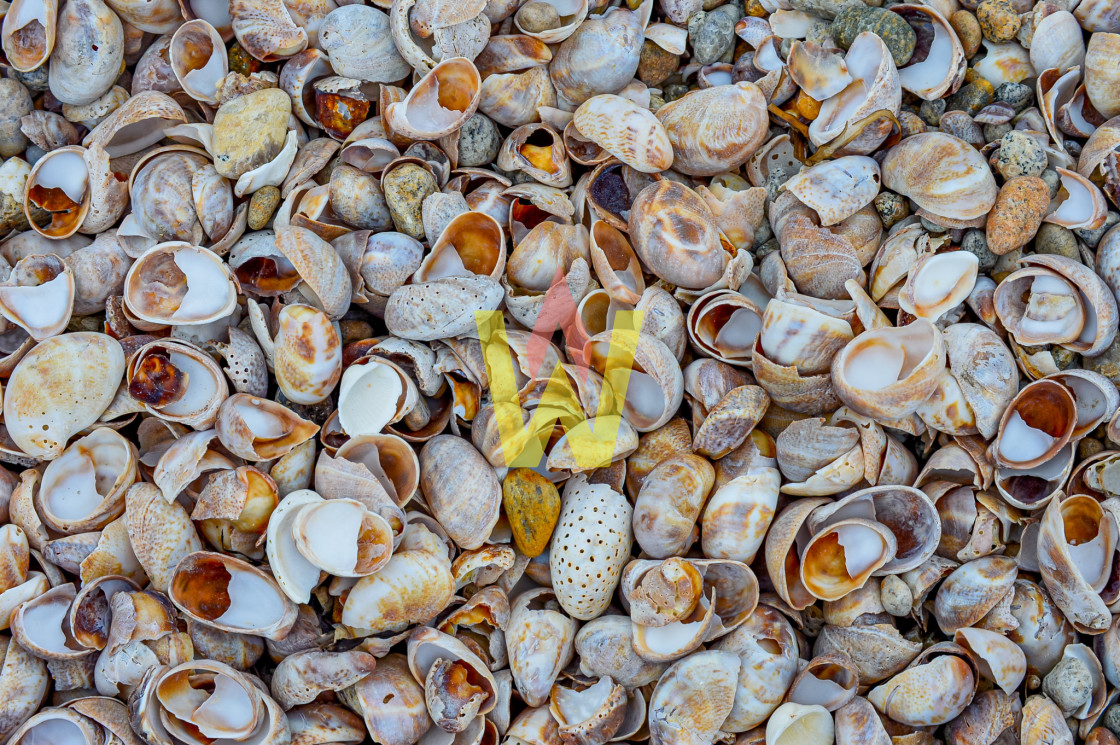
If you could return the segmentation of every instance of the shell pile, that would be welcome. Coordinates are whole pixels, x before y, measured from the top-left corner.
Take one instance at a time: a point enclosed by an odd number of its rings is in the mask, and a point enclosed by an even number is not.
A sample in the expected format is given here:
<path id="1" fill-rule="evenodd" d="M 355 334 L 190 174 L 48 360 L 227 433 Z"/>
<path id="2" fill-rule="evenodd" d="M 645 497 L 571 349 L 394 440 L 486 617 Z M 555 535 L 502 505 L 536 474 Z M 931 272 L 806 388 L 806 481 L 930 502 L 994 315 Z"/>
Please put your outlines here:
<path id="1" fill-rule="evenodd" d="M 559 745 L 1120 745 L 1120 0 L 7 0 L 0 0 L 0 742 L 6 745 Z"/>

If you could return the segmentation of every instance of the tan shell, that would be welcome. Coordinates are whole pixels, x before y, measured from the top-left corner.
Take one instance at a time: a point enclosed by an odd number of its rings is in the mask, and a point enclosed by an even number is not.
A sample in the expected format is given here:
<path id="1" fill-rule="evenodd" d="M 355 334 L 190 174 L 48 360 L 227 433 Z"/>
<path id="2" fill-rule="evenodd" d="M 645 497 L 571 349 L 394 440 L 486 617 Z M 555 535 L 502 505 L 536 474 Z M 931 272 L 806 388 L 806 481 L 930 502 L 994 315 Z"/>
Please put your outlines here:
<path id="1" fill-rule="evenodd" d="M 464 549 L 476 549 L 486 542 L 497 520 L 501 503 L 501 487 L 489 463 L 464 439 L 442 434 L 428 441 L 420 453 L 421 488 L 434 514 L 453 540 Z M 463 483 L 470 484 L 470 491 L 463 491 Z"/>
<path id="2" fill-rule="evenodd" d="M 1108 60 L 1114 57 L 1120 47 L 1120 34 L 1099 32 L 1091 34 L 1084 61 L 1085 67 L 1085 82 L 1086 92 L 1094 107 L 1107 119 L 1120 114 L 1120 80 L 1114 67 L 1108 64 Z"/>
<path id="3" fill-rule="evenodd" d="M 138 319 L 153 324 L 181 325 L 204 324 L 228 316 L 236 306 L 237 286 L 229 269 L 214 252 L 179 241 L 154 246 L 136 260 L 126 276 L 124 294 L 126 308 Z"/>
<path id="4" fill-rule="evenodd" d="M 481 91 L 481 80 L 477 70 L 469 60 L 460 57 L 446 60 L 438 64 L 417 83 L 403 101 L 391 103 L 384 112 L 384 121 L 392 131 L 413 139 L 435 140 L 454 132 L 466 122 L 478 107 Z"/>
<path id="5" fill-rule="evenodd" d="M 239 43 L 250 55 L 266 63 L 291 56 L 303 50 L 308 44 L 307 31 L 294 22 L 291 15 L 281 0 L 231 0 L 229 10 L 232 30 Z"/>
<path id="6" fill-rule="evenodd" d="M 662 180 L 649 185 L 638 194 L 632 205 L 629 220 L 629 232 L 636 253 L 653 273 L 670 283 L 693 289 L 706 289 L 718 281 L 731 257 L 722 245 L 720 232 L 708 207 L 694 191 L 674 181 Z"/>
<path id="7" fill-rule="evenodd" d="M 119 74 L 124 56 L 124 31 L 118 16 L 100 0 L 79 0 L 64 5 L 58 15 L 57 35 L 49 66 L 49 79 L 51 92 L 60 102 L 77 105 L 91 103 L 109 90 Z"/>
<path id="8" fill-rule="evenodd" d="M 935 220 L 939 217 L 951 221 L 967 222 L 984 216 L 994 205 L 997 189 L 992 173 L 982 156 L 971 146 L 954 136 L 938 132 L 915 134 L 889 150 L 882 164 L 883 186 L 912 199 Z"/>
<path id="9" fill-rule="evenodd" d="M 673 165 L 673 146 L 663 125 L 654 115 L 628 100 L 614 94 L 603 94 L 592 97 L 581 104 L 574 114 L 573 124 L 580 133 L 626 164 L 643 173 L 656 173 L 667 169 Z"/>
<path id="10" fill-rule="evenodd" d="M 3 52 L 14 69 L 25 72 L 33 70 L 46 62 L 52 51 L 55 43 L 58 6 L 54 0 L 18 0 L 11 4 L 4 18 L 1 34 Z"/>

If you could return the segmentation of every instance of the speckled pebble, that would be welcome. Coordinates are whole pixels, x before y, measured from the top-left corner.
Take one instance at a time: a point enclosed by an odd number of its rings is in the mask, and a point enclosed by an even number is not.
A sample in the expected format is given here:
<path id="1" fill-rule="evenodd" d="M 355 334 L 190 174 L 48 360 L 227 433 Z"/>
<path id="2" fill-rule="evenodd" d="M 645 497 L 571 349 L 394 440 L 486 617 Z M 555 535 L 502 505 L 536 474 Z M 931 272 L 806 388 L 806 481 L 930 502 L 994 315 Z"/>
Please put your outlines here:
<path id="1" fill-rule="evenodd" d="M 990 124 L 984 125 L 983 129 L 984 137 L 986 142 L 995 142 L 1001 139 L 1013 129 L 1010 123 L 1002 124 Z"/>
<path id="2" fill-rule="evenodd" d="M 1084 358 L 1083 363 L 1085 368 L 1103 375 L 1116 385 L 1120 385 L 1120 338 L 1111 344 L 1101 355 Z"/>
<path id="3" fill-rule="evenodd" d="M 909 208 L 906 200 L 899 195 L 888 191 L 878 193 L 874 201 L 874 205 L 885 228 L 888 229 L 909 215 Z"/>
<path id="4" fill-rule="evenodd" d="M 648 86 L 658 86 L 679 69 L 680 57 L 664 49 L 652 41 L 647 39 L 643 44 L 638 66 L 637 77 Z"/>
<path id="5" fill-rule="evenodd" d="M 880 599 L 885 611 L 895 617 L 907 617 L 913 608 L 913 594 L 910 588 L 902 579 L 895 575 L 888 575 L 882 579 L 880 590 Z"/>
<path id="6" fill-rule="evenodd" d="M 989 214 L 986 231 L 989 250 L 998 255 L 1003 255 L 1026 244 L 1036 233 L 1049 208 L 1049 189 L 1043 180 L 1035 176 L 1021 176 L 1008 180 L 1000 189 L 994 206 Z"/>
<path id="7" fill-rule="evenodd" d="M 680 99 L 689 92 L 688 86 L 677 83 L 665 86 L 663 93 L 665 102 L 671 102 Z"/>
<path id="8" fill-rule="evenodd" d="M 768 201 L 772 201 L 777 198 L 781 187 L 793 174 L 787 172 L 786 168 L 779 166 L 771 166 L 768 172 L 768 177 L 765 186 L 767 190 L 767 197 Z"/>
<path id="9" fill-rule="evenodd" d="M 922 121 L 931 127 L 935 127 L 939 126 L 941 117 L 947 109 L 947 102 L 943 99 L 938 99 L 931 101 L 923 101 L 919 109 L 919 115 Z"/>
<path id="10" fill-rule="evenodd" d="M 1120 704 L 1113 704 L 1106 709 L 1103 716 L 1099 722 L 1111 732 L 1120 738 Z"/>
<path id="11" fill-rule="evenodd" d="M 860 0 L 790 0 L 790 4 L 793 8 L 818 17 L 831 20 L 837 17 L 846 7 L 861 6 Z"/>
<path id="12" fill-rule="evenodd" d="M 1120 221 L 1120 215 L 1116 212 L 1111 211 L 1107 214 L 1105 222 L 1101 227 L 1094 230 L 1084 229 L 1077 229 L 1073 232 L 1090 248 L 1095 250 L 1100 241 L 1107 232 Z"/>
<path id="13" fill-rule="evenodd" d="M 215 168 L 220 175 L 233 179 L 270 161 L 279 154 L 284 145 L 291 108 L 291 97 L 280 89 L 265 89 L 242 96 L 220 107 L 214 118 L 212 148 Z"/>
<path id="14" fill-rule="evenodd" d="M 956 33 L 962 45 L 966 58 L 971 58 L 978 51 L 982 37 L 981 28 L 975 16 L 967 10 L 958 10 L 952 14 L 949 20 L 951 26 Z"/>
<path id="15" fill-rule="evenodd" d="M 765 242 L 756 249 L 755 248 L 756 262 L 759 262 L 771 253 L 780 250 L 780 246 L 776 238 L 772 238 Z"/>
<path id="16" fill-rule="evenodd" d="M 993 280 L 998 283 L 1002 281 L 1013 272 L 1020 268 L 1019 263 L 1022 257 L 1023 253 L 1022 249 L 1016 249 L 998 257 L 996 262 L 992 267 L 989 273 Z"/>
<path id="17" fill-rule="evenodd" d="M 1065 657 L 1044 677 L 1042 689 L 1058 706 L 1066 715 L 1075 710 L 1089 699 L 1093 692 L 1092 678 L 1089 670 L 1083 661 L 1076 657 Z"/>
<path id="18" fill-rule="evenodd" d="M 977 18 L 984 38 L 993 43 L 1006 43 L 1014 40 L 1021 26 L 1021 20 L 1014 8 L 1008 0 L 984 0 L 976 9 Z"/>
<path id="19" fill-rule="evenodd" d="M 1012 106 L 1017 112 L 1021 111 L 1031 104 L 1034 98 L 1034 93 L 1031 87 L 1022 83 L 1010 82 L 1004 82 L 994 91 L 994 100 L 1004 102 Z"/>
<path id="20" fill-rule="evenodd" d="M 1034 138 L 1018 130 L 1011 130 L 1006 136 L 1002 138 L 997 158 L 996 166 L 1002 176 L 1006 179 L 1010 179 L 1020 176 L 1038 176 L 1047 167 L 1047 158 L 1044 151 Z"/>
<path id="21" fill-rule="evenodd" d="M 280 190 L 275 186 L 265 186 L 253 193 L 250 202 L 248 212 L 248 227 L 253 230 L 261 230 L 268 224 L 279 205 L 281 200 Z"/>
<path id="22" fill-rule="evenodd" d="M 1080 256 L 1076 238 L 1071 231 L 1061 226 L 1045 222 L 1039 229 L 1035 239 L 1035 252 L 1041 254 L 1054 254 L 1080 261 Z"/>
<path id="23" fill-rule="evenodd" d="M 880 37 L 891 53 L 897 67 L 903 67 L 910 59 L 916 46 L 917 36 L 914 30 L 899 14 L 880 8 L 868 7 L 858 3 L 843 9 L 835 18 L 832 29 L 833 38 L 840 47 L 846 50 L 862 31 L 871 31 Z"/>
<path id="24" fill-rule="evenodd" d="M 496 157 L 501 144 L 501 136 L 494 122 L 482 113 L 476 112 L 460 129 L 458 133 L 459 141 L 459 154 L 458 163 L 460 167 L 480 167 L 492 162 Z"/>
<path id="25" fill-rule="evenodd" d="M 961 248 L 977 256 L 979 263 L 979 271 L 984 272 L 989 271 L 996 264 L 998 257 L 988 249 L 986 236 L 983 230 L 975 229 L 966 230 L 961 243 Z"/>
<path id="26" fill-rule="evenodd" d="M 1049 188 L 1051 199 L 1055 199 L 1061 186 L 1060 177 L 1056 171 L 1047 167 L 1039 175 Z"/>
<path id="27" fill-rule="evenodd" d="M 1099 440 L 1091 438 L 1085 438 L 1078 443 L 1078 460 L 1084 460 L 1104 450 L 1104 445 Z"/>
<path id="28" fill-rule="evenodd" d="M 927 131 L 926 123 L 916 114 L 910 111 L 901 111 L 898 117 L 898 120 L 902 130 L 902 138 L 904 138 Z"/>
<path id="29" fill-rule="evenodd" d="M 741 15 L 734 4 L 721 6 L 708 13 L 701 11 L 696 13 L 689 19 L 688 28 L 689 43 L 693 51 L 692 61 L 701 64 L 709 64 L 720 60 L 733 45 L 735 37 L 734 30 L 735 24 Z"/>
<path id="30" fill-rule="evenodd" d="M 49 87 L 49 64 L 43 64 L 35 69 L 27 72 L 21 72 L 11 68 L 7 69 L 6 77 L 18 81 L 30 91 L 37 93 L 47 91 Z"/>
<path id="31" fill-rule="evenodd" d="M 994 89 L 989 81 L 980 78 L 962 87 L 958 92 L 949 97 L 946 101 L 946 110 L 950 111 L 957 110 L 967 112 L 970 116 L 976 114 L 993 100 Z"/>
<path id="32" fill-rule="evenodd" d="M 810 24 L 806 34 L 806 40 L 821 45 L 826 43 L 831 43 L 831 23 L 822 20 L 818 20 Z"/>
<path id="33" fill-rule="evenodd" d="M 429 171 L 413 163 L 404 163 L 390 171 L 382 180 L 382 189 L 394 224 L 398 232 L 403 233 L 419 240 L 424 240 L 425 234 L 422 219 L 422 204 L 425 197 L 439 190 L 435 178 Z"/>

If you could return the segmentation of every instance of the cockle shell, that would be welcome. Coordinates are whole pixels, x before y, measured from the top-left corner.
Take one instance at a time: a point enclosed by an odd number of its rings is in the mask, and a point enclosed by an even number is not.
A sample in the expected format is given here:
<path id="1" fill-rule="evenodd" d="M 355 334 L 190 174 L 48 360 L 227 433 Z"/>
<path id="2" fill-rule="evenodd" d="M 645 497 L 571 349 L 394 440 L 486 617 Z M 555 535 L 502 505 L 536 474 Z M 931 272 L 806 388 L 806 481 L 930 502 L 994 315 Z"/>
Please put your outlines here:
<path id="1" fill-rule="evenodd" d="M 939 217 L 947 220 L 966 222 L 984 216 L 994 205 L 997 192 L 995 181 L 985 161 L 973 147 L 951 135 L 936 132 L 913 135 L 889 150 L 882 164 L 883 186 L 912 199 L 935 220 Z"/>

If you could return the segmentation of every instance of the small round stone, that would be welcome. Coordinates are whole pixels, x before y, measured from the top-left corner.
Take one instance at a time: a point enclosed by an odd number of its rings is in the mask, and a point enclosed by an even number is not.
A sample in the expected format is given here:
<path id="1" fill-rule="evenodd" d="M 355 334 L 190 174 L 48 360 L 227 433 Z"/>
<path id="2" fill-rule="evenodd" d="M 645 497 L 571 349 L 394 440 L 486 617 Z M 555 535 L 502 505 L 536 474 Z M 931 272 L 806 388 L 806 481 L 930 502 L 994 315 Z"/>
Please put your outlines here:
<path id="1" fill-rule="evenodd" d="M 551 481 L 528 468 L 516 468 L 509 471 L 502 485 L 503 502 L 515 543 L 522 553 L 530 558 L 538 556 L 546 549 L 559 517 L 561 501 L 557 487 Z"/>
<path id="2" fill-rule="evenodd" d="M 689 18 L 688 29 L 689 43 L 693 51 L 692 61 L 702 65 L 717 62 L 732 48 L 735 38 L 734 28 L 739 16 L 739 11 L 733 4 L 721 6 L 710 12 L 699 11 Z"/>
<path id="3" fill-rule="evenodd" d="M 985 0 L 976 8 L 976 15 L 984 38 L 993 43 L 1006 43 L 1014 40 L 1021 26 L 1021 20 L 1011 3 L 1007 0 Z"/>
<path id="4" fill-rule="evenodd" d="M 1009 180 L 1001 187 L 987 221 L 986 234 L 989 249 L 1000 256 L 1025 245 L 1036 234 L 1049 207 L 1049 189 L 1045 182 L 1035 176 L 1020 176 Z"/>
<path id="5" fill-rule="evenodd" d="M 888 191 L 883 191 L 878 194 L 873 202 L 885 229 L 889 229 L 909 214 L 909 208 L 906 200 L 899 195 Z"/>
<path id="6" fill-rule="evenodd" d="M 422 219 L 422 203 L 425 198 L 439 190 L 435 178 L 429 171 L 413 163 L 404 163 L 390 171 L 382 180 L 382 189 L 394 224 L 398 232 L 403 233 L 419 240 L 424 240 L 425 234 Z"/>
<path id="7" fill-rule="evenodd" d="M 995 266 L 998 257 L 988 249 L 986 237 L 983 230 L 975 229 L 970 229 L 965 232 L 961 245 L 962 249 L 977 256 L 979 263 L 980 272 L 986 272 Z"/>
<path id="8" fill-rule="evenodd" d="M 495 123 L 489 117 L 476 111 L 459 130 L 459 158 L 458 162 L 461 167 L 480 167 L 492 162 L 497 156 L 501 143 L 501 136 Z"/>
<path id="9" fill-rule="evenodd" d="M 760 261 L 770 254 L 781 249 L 776 238 L 772 238 L 765 242 L 755 250 L 756 257 L 757 261 Z"/>
<path id="10" fill-rule="evenodd" d="M 947 106 L 947 102 L 943 99 L 936 99 L 932 101 L 923 101 L 919 109 L 919 116 L 926 124 L 932 127 L 937 127 L 940 123 L 940 119 L 946 110 Z"/>
<path id="11" fill-rule="evenodd" d="M 945 112 L 940 119 L 939 130 L 956 137 L 976 147 L 980 147 L 985 144 L 982 128 L 966 112 L 959 110 Z"/>
<path id="12" fill-rule="evenodd" d="M 1076 229 L 1074 232 L 1086 245 L 1093 249 L 1096 249 L 1100 241 L 1107 232 L 1120 221 L 1120 215 L 1116 212 L 1111 211 L 1107 213 L 1105 222 L 1101 227 L 1094 230 L 1084 229 Z"/>
<path id="13" fill-rule="evenodd" d="M 561 24 L 561 18 L 556 8 L 551 4 L 537 0 L 533 0 L 525 5 L 517 12 L 516 19 L 521 28 L 526 32 L 537 33 L 559 28 Z"/>
<path id="14" fill-rule="evenodd" d="M 1113 704 L 1105 710 L 1104 714 L 1100 721 L 1111 733 L 1120 737 L 1120 704 Z"/>
<path id="15" fill-rule="evenodd" d="M 373 337 L 375 333 L 371 324 L 367 321 L 354 319 L 345 319 L 338 322 L 342 344 L 345 345 Z"/>
<path id="16" fill-rule="evenodd" d="M 1055 364 L 1059 370 L 1070 369 L 1079 358 L 1077 353 L 1062 347 L 1053 346 L 1050 351 Z"/>
<path id="17" fill-rule="evenodd" d="M 904 617 L 909 615 L 913 606 L 913 594 L 910 588 L 902 579 L 895 575 L 888 575 L 882 579 L 880 590 L 880 600 L 886 612 L 895 617 Z"/>
<path id="18" fill-rule="evenodd" d="M 1054 199 L 1057 195 L 1061 185 L 1060 177 L 1054 169 L 1046 168 L 1038 175 L 1047 185 L 1050 191 L 1050 198 Z"/>
<path id="19" fill-rule="evenodd" d="M 975 114 L 992 102 L 994 90 L 991 84 L 982 77 L 962 87 L 957 93 L 952 95 L 946 102 L 946 110 L 951 111 L 956 110 L 963 111 L 971 116 Z"/>
<path id="20" fill-rule="evenodd" d="M 919 134 L 927 131 L 926 124 L 918 115 L 911 111 L 901 111 L 898 117 L 898 120 L 902 130 L 902 138 L 904 139 L 915 134 Z"/>
<path id="21" fill-rule="evenodd" d="M 1065 657 L 1043 679 L 1042 689 L 1057 705 L 1067 715 L 1089 700 L 1092 694 L 1093 686 L 1091 674 L 1084 662 L 1075 657 Z"/>
<path id="22" fill-rule="evenodd" d="M 962 9 L 953 13 L 948 21 L 961 42 L 966 58 L 970 59 L 979 50 L 982 34 L 979 23 L 974 15 L 968 11 Z"/>
<path id="23" fill-rule="evenodd" d="M 1084 460 L 1104 450 L 1104 445 L 1099 440 L 1091 438 L 1084 438 L 1078 444 L 1078 449 L 1077 456 L 1079 460 Z"/>
<path id="24" fill-rule="evenodd" d="M 1012 130 L 1012 126 L 1009 122 L 1002 124 L 986 124 L 983 128 L 984 137 L 986 142 L 995 142 L 1001 139 Z"/>
<path id="25" fill-rule="evenodd" d="M 836 15 L 832 28 L 833 38 L 840 47 L 847 50 L 858 35 L 865 31 L 871 31 L 880 37 L 891 53 L 897 67 L 902 67 L 910 60 L 917 42 L 917 35 L 913 28 L 898 14 L 882 8 L 869 7 L 862 4 L 854 4 L 844 8 Z"/>
<path id="26" fill-rule="evenodd" d="M 279 205 L 281 200 L 281 191 L 275 186 L 265 186 L 254 192 L 250 200 L 247 220 L 249 228 L 253 230 L 261 230 L 268 224 Z"/>
<path id="27" fill-rule="evenodd" d="M 1021 111 L 1031 104 L 1034 98 L 1034 93 L 1031 87 L 1021 83 L 1011 82 L 1006 82 L 997 87 L 994 93 L 994 100 L 1006 103 L 1012 106 L 1017 112 Z"/>
<path id="28" fill-rule="evenodd" d="M 1070 230 L 1058 225 L 1050 223 L 1045 223 L 1040 227 L 1035 239 L 1035 251 L 1039 254 L 1046 254 L 1059 255 L 1079 261 L 1080 257 L 1076 238 Z"/>
<path id="29" fill-rule="evenodd" d="M 997 158 L 996 167 L 1005 180 L 1021 176 L 1039 176 L 1047 166 L 1047 158 L 1044 151 L 1034 138 L 1019 130 L 1013 130 L 1001 139 Z"/>
<path id="30" fill-rule="evenodd" d="M 638 78 L 648 86 L 658 86 L 679 69 L 680 58 L 647 38 L 643 44 L 640 56 L 637 74 Z"/>
<path id="31" fill-rule="evenodd" d="M 665 86 L 663 93 L 665 102 L 671 102 L 680 99 L 689 92 L 688 86 L 678 83 Z"/>
<path id="32" fill-rule="evenodd" d="M 49 64 L 44 64 L 31 71 L 23 72 L 18 71 L 13 68 L 8 69 L 5 77 L 18 81 L 29 90 L 36 93 L 47 91 L 49 87 Z"/>

